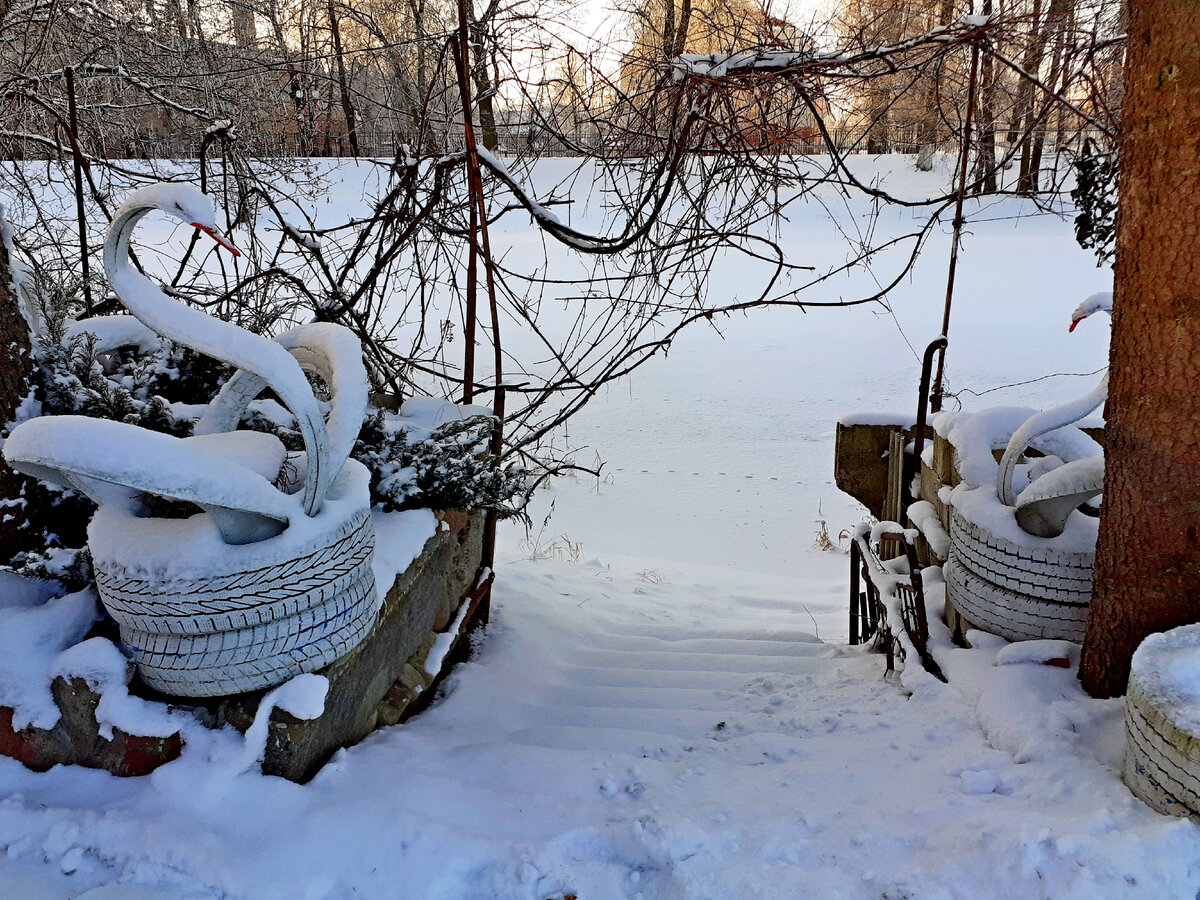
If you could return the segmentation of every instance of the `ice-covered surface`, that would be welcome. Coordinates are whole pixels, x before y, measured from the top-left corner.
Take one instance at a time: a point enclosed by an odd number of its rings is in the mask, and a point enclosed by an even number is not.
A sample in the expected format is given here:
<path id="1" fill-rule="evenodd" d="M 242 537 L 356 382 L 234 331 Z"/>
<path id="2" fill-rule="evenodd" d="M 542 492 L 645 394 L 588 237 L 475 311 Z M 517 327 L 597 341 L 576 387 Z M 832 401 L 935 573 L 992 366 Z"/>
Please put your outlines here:
<path id="1" fill-rule="evenodd" d="M 1189 625 L 1151 635 L 1144 640 L 1134 655 L 1132 669 L 1142 690 L 1156 707 L 1163 711 L 1180 728 L 1200 738 L 1200 625 Z"/>

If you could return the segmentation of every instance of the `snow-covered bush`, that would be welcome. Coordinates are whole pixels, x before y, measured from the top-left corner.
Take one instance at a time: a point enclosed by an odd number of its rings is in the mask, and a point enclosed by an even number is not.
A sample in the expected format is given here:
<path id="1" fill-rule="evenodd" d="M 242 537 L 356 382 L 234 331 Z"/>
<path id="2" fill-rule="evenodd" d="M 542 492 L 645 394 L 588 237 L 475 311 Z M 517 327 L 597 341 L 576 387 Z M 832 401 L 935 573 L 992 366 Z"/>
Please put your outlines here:
<path id="1" fill-rule="evenodd" d="M 230 368 L 190 349 L 165 340 L 151 351 L 98 354 L 94 336 L 68 332 L 66 315 L 68 302 L 46 303 L 46 332 L 34 340 L 31 392 L 19 418 L 60 415 L 81 415 L 124 422 L 180 437 L 191 435 L 198 404 L 209 402 L 230 374 Z M 382 410 L 368 413 L 351 455 L 370 471 L 371 502 L 388 510 L 419 508 L 463 508 L 495 511 L 502 517 L 520 515 L 528 472 L 514 464 L 500 469 L 487 453 L 495 422 L 484 414 L 453 420 L 431 431 L 407 428 L 402 417 Z M 62 581 L 74 590 L 86 585 L 92 577 L 83 531 L 95 508 L 90 499 L 72 491 L 28 478 L 25 501 L 49 511 L 27 525 L 19 548 L 9 548 L 0 565 L 29 576 Z M 253 405 L 242 422 L 244 427 L 277 435 L 288 450 L 303 450 L 303 441 L 288 411 L 268 399 Z M 158 515 L 190 515 L 196 508 L 161 500 Z"/>
<path id="2" fill-rule="evenodd" d="M 513 463 L 503 468 L 497 467 L 487 452 L 495 425 L 493 417 L 480 415 L 448 422 L 438 427 L 426 439 L 413 436 L 404 428 L 389 427 L 395 419 L 381 409 L 367 416 L 351 456 L 366 465 L 371 474 L 370 484 L 373 504 L 379 504 L 388 510 L 418 508 L 460 508 L 495 511 L 501 518 L 523 515 L 523 504 L 515 501 L 524 495 L 528 471 Z"/>

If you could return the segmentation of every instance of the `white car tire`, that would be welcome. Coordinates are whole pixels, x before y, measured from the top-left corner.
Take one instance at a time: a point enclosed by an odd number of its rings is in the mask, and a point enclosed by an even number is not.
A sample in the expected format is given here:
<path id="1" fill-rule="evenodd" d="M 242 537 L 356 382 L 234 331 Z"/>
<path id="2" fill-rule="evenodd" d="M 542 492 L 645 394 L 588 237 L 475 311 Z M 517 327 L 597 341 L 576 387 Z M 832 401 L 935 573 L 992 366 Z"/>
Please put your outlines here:
<path id="1" fill-rule="evenodd" d="M 247 628 L 189 635 L 157 634 L 127 628 L 121 629 L 121 640 L 139 666 L 164 670 L 220 668 L 274 656 L 310 643 L 320 637 L 344 627 L 364 614 L 366 607 L 376 603 L 374 580 L 368 578 L 354 583 L 325 603 L 311 607 L 297 614 Z"/>
<path id="2" fill-rule="evenodd" d="M 1086 603 L 1056 601 L 1017 592 L 995 584 L 970 569 L 956 554 L 952 546 L 951 556 L 943 568 L 948 597 L 958 612 L 976 626 L 1012 641 L 1036 639 L 1057 639 L 1081 642 L 1086 628 L 1088 607 Z"/>
<path id="3" fill-rule="evenodd" d="M 372 602 L 363 604 L 359 615 L 332 632 L 322 632 L 307 643 L 244 662 L 210 667 L 198 666 L 190 668 L 163 668 L 137 661 L 140 677 L 152 688 L 173 696 L 200 697 L 225 696 L 263 689 L 279 684 L 299 674 L 319 671 L 349 653 L 368 636 L 376 620 L 380 606 L 377 598 Z"/>
<path id="4" fill-rule="evenodd" d="M 1188 726 L 1171 713 L 1173 702 L 1163 692 L 1163 686 L 1153 687 L 1161 676 L 1154 672 L 1162 663 L 1153 659 L 1154 650 L 1147 647 L 1150 641 L 1161 641 L 1164 635 L 1156 634 L 1147 638 L 1133 658 L 1125 701 L 1126 750 L 1123 777 L 1126 784 L 1135 795 L 1159 812 L 1180 816 L 1200 816 L 1200 734 L 1195 725 Z M 1191 643 L 1194 649 L 1197 643 L 1194 638 L 1185 638 L 1181 644 L 1176 638 L 1176 650 Z M 1176 637 L 1181 628 L 1165 634 Z M 1195 633 L 1197 626 L 1184 626 Z"/>
<path id="5" fill-rule="evenodd" d="M 994 585 L 1005 588 L 1013 592 L 1059 603 L 1070 603 L 1086 606 L 1091 598 L 1094 553 L 1056 550 L 1052 548 L 1019 545 L 967 519 L 957 509 L 951 515 L 951 552 L 962 564 Z"/>
<path id="6" fill-rule="evenodd" d="M 332 600 L 370 575 L 375 536 L 369 510 L 361 507 L 335 523 L 312 551 L 296 558 L 291 548 L 279 562 L 250 569 L 211 573 L 206 577 L 157 580 L 135 575 L 111 561 L 97 562 L 94 570 L 102 604 L 123 629 L 161 635 L 198 635 L 241 630 L 291 617 Z"/>

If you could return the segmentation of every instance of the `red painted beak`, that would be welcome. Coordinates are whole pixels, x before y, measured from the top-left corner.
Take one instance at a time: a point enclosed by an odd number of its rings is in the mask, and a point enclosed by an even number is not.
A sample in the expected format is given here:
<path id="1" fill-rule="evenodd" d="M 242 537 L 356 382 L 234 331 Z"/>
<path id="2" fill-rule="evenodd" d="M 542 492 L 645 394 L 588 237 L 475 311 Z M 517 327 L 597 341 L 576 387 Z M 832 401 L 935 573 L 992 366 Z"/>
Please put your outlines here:
<path id="1" fill-rule="evenodd" d="M 226 249 L 236 257 L 240 257 L 241 253 L 224 235 L 215 228 L 196 223 L 192 223 L 193 227 L 207 234 L 215 240 L 218 244 Z"/>
<path id="2" fill-rule="evenodd" d="M 1074 331 L 1077 325 L 1082 322 L 1085 317 L 1081 317 L 1072 321 L 1069 329 L 1069 333 Z"/>

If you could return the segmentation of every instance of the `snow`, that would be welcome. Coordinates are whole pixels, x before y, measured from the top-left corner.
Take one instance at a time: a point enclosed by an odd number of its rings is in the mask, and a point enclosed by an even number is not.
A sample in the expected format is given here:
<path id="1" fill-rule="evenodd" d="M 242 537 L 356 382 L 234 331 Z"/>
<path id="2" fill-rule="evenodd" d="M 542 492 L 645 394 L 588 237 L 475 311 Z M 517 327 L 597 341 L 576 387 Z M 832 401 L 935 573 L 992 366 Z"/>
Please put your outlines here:
<path id="1" fill-rule="evenodd" d="M 1008 507 L 1000 504 L 991 488 L 969 489 L 961 483 L 950 495 L 950 502 L 963 518 L 1018 546 L 1053 549 L 1066 553 L 1094 553 L 1098 530 L 1098 518 L 1075 511 L 1068 518 L 1062 535 L 1052 538 L 1037 537 L 1026 532 L 1017 524 L 1013 507 Z"/>
<path id="2" fill-rule="evenodd" d="M 1079 646 L 1069 641 L 1061 640 L 1029 640 L 1010 644 L 1002 648 L 996 655 L 996 665 L 1007 665 L 1033 663 L 1042 664 L 1055 660 L 1073 660 L 1078 663 Z"/>
<path id="3" fill-rule="evenodd" d="M 412 396 L 403 401 L 399 411 L 399 419 L 389 416 L 389 423 L 394 427 L 402 427 L 415 439 L 427 438 L 438 428 L 448 423 L 463 420 L 477 416 L 492 416 L 491 408 L 477 405 L 461 404 L 435 397 Z"/>
<path id="4" fill-rule="evenodd" d="M 427 714 L 342 753 L 304 787 L 243 771 L 259 743 L 220 732 L 191 738 L 182 758 L 143 780 L 69 768 L 38 775 L 0 760 L 0 840 L 15 863 L 82 861 L 74 882 L 79 893 L 103 881 L 174 887 L 174 897 L 489 897 L 537 900 L 572 893 L 586 897 L 932 896 L 1169 897 L 1195 889 L 1197 826 L 1154 814 L 1127 792 L 1118 779 L 1123 728 L 1121 703 L 1084 698 L 1071 668 L 996 664 L 996 649 L 938 649 L 951 684 L 926 686 L 912 696 L 883 674 L 880 655 L 817 639 L 788 586 L 752 576 L 733 581 L 678 570 L 669 584 L 646 582 L 628 569 L 545 561 L 503 564 L 489 636 L 478 654 L 452 676 L 448 697 Z M 823 632 L 834 622 L 833 605 L 816 599 L 826 589 L 837 590 L 839 620 L 844 581 L 808 577 L 806 593 Z"/>
<path id="5" fill-rule="evenodd" d="M 934 554 L 941 560 L 945 560 L 949 557 L 950 539 L 948 532 L 943 527 L 936 510 L 932 503 L 923 500 L 912 503 L 908 509 L 908 517 L 925 538 Z"/>
<path id="6" fill-rule="evenodd" d="M 142 352 L 151 352 L 160 346 L 162 342 L 161 337 L 132 315 L 115 315 L 98 317 L 68 323 L 65 334 L 68 341 L 75 339 L 84 334 L 96 335 L 96 352 L 104 353 L 128 346 L 137 348 Z"/>
<path id="7" fill-rule="evenodd" d="M 1124 703 L 1087 699 L 1074 671 L 1013 658 L 1044 653 L 971 631 L 972 650 L 951 647 L 936 614 L 943 587 L 934 569 L 923 570 L 935 657 L 951 681 L 943 685 L 914 667 L 886 678 L 881 655 L 846 645 L 847 558 L 809 549 L 818 519 L 835 535 L 861 518 L 861 509 L 831 486 L 834 424 L 845 408 L 914 409 L 918 360 L 899 338 L 934 336 L 940 329 L 948 234 L 934 234 L 912 282 L 901 286 L 892 310 L 773 311 L 677 339 L 669 360 L 649 362 L 631 384 L 608 389 L 572 425 L 570 438 L 607 462 L 600 478 L 561 479 L 534 503 L 536 524 L 555 506 L 544 535 L 502 525 L 491 623 L 473 659 L 455 671 L 432 710 L 340 753 L 305 787 L 258 775 L 245 762 L 258 747 L 227 731 L 188 731 L 183 757 L 141 780 L 63 766 L 39 775 L 0 759 L 0 882 L 11 896 L 159 898 L 560 898 L 923 897 L 1193 898 L 1200 880 L 1200 827 L 1153 813 L 1121 784 Z M 963 257 L 947 362 L 952 388 L 981 388 L 1094 367 L 1106 336 L 1080 328 L 1068 342 L 1045 298 L 1109 287 L 1090 255 L 1073 247 L 1070 224 L 1042 217 L 1011 221 L 1025 201 L 1005 200 L 990 221 L 971 221 L 974 238 Z M 395 545 L 394 571 L 436 531 L 434 516 L 417 512 L 375 517 L 379 551 Z M 795 259 L 845 253 L 817 215 L 785 224 L 780 246 Z M 1058 378 L 998 395 L 1023 410 L 1004 425 L 1010 435 L 1031 411 L 1082 393 Z M 529 260 L 530 231 L 496 227 L 492 240 L 512 265 Z M 913 179 L 911 158 L 853 158 L 859 176 L 893 167 L 895 179 Z M 975 422 L 987 440 L 985 485 L 995 486 L 994 429 Z M 714 290 L 726 290 L 747 273 L 713 267 Z M 577 550 L 554 559 L 560 534 Z"/>
<path id="8" fill-rule="evenodd" d="M 147 701 L 129 694 L 127 685 L 132 675 L 132 666 L 116 646 L 107 639 L 96 636 L 64 650 L 54 659 L 49 672 L 50 676 L 60 675 L 69 678 L 82 678 L 101 696 L 96 712 L 100 736 L 110 741 L 113 737 L 113 726 L 131 735 L 167 737 L 181 730 L 180 717 L 169 714 L 164 704 Z"/>
<path id="9" fill-rule="evenodd" d="M 438 634 L 434 644 L 427 655 L 424 667 L 426 674 L 433 677 L 440 673 L 446 656 L 449 652 L 455 639 L 458 635 L 471 605 L 470 600 L 463 600 L 453 622 L 444 632 Z"/>
<path id="10" fill-rule="evenodd" d="M 135 577 L 158 581 L 187 580 L 220 571 L 245 571 L 277 564 L 279 560 L 303 556 L 313 544 L 338 524 L 369 505 L 368 472 L 358 461 L 348 460 L 319 513 L 314 518 L 304 515 L 299 495 L 283 495 L 257 474 L 252 475 L 274 494 L 274 515 L 284 516 L 291 524 L 277 536 L 264 540 L 236 545 L 226 544 L 213 518 L 205 512 L 186 518 L 141 517 L 131 506 L 111 503 L 99 506 L 88 528 L 89 545 L 94 561 L 118 564 Z M 237 503 L 247 508 L 251 498 L 241 496 Z M 233 468 L 224 466 L 227 479 L 232 482 Z M 255 483 L 247 476 L 246 483 Z"/>
<path id="11" fill-rule="evenodd" d="M 182 439 L 121 422 L 77 416 L 57 416 L 33 418 L 14 429 L 4 445 L 4 454 L 12 467 L 86 492 L 106 508 L 112 506 L 130 514 L 130 500 L 140 491 L 217 507 L 251 511 L 286 524 L 303 511 L 295 499 L 283 494 L 261 473 L 240 463 L 248 460 L 261 470 L 265 454 L 269 455 L 279 439 L 264 434 L 262 438 Z"/>
<path id="12" fill-rule="evenodd" d="M 50 691 L 59 654 L 81 641 L 98 616 L 95 590 L 88 589 L 33 605 L 0 605 L 0 705 L 13 707 L 13 728 L 19 730 L 29 725 L 45 729 L 52 728 L 61 717 Z"/>
<path id="13" fill-rule="evenodd" d="M 376 543 L 372 563 L 376 586 L 382 600 L 392 587 L 397 576 L 405 571 L 420 554 L 426 542 L 437 533 L 438 520 L 431 510 L 422 509 L 394 512 L 385 512 L 375 508 L 371 513 L 376 536 Z"/>
<path id="14" fill-rule="evenodd" d="M 1033 481 L 1021 492 L 1016 501 L 1016 507 L 1025 507 L 1045 499 L 1102 490 L 1103 486 L 1105 466 L 1103 457 L 1093 457 L 1058 465 Z"/>
<path id="15" fill-rule="evenodd" d="M 858 412 L 840 416 L 837 421 L 838 425 L 849 426 L 863 425 L 872 426 L 895 426 L 905 428 L 913 427 L 917 422 L 914 413 Z"/>

